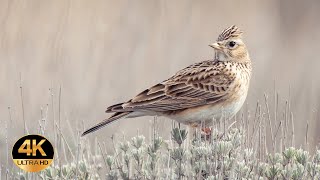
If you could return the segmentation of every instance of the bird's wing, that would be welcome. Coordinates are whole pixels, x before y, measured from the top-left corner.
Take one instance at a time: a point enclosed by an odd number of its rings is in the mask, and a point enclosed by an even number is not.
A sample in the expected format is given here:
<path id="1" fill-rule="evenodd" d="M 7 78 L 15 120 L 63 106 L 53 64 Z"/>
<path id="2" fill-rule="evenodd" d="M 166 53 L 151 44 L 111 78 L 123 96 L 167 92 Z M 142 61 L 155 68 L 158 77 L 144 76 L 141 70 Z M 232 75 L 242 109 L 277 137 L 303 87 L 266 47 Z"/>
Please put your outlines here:
<path id="1" fill-rule="evenodd" d="M 217 102 L 224 99 L 228 95 L 234 84 L 236 74 L 231 71 L 231 66 L 222 62 L 216 61 L 204 61 L 200 63 L 197 63 L 179 71 L 179 72 L 167 80 L 152 87 L 142 92 L 127 102 L 111 106 L 105 112 L 119 112 L 143 110 L 159 112 L 168 111 L 174 111 Z"/>

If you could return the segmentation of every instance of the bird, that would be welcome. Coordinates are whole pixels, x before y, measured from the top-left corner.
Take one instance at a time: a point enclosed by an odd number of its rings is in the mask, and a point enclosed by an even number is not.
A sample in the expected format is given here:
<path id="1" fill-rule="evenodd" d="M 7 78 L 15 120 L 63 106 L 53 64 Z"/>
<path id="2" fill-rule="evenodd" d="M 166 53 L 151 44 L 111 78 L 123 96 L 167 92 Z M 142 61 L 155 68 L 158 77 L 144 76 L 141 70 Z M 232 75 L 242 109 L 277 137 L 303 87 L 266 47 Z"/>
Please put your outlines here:
<path id="1" fill-rule="evenodd" d="M 82 133 L 83 136 L 98 130 L 107 125 L 117 120 L 124 118 L 131 118 L 143 116 L 163 116 L 176 121 L 182 124 L 193 126 L 202 123 L 208 124 L 214 119 L 220 119 L 222 116 L 232 118 L 241 108 L 244 103 L 247 96 L 251 77 L 252 68 L 248 50 L 242 39 L 243 32 L 237 26 L 233 25 L 223 30 L 217 39 L 215 43 L 208 45 L 214 49 L 214 57 L 211 59 L 195 63 L 179 71 L 171 77 L 143 91 L 126 102 L 118 103 L 107 108 L 106 113 L 113 113 L 110 117 L 93 126 Z"/>

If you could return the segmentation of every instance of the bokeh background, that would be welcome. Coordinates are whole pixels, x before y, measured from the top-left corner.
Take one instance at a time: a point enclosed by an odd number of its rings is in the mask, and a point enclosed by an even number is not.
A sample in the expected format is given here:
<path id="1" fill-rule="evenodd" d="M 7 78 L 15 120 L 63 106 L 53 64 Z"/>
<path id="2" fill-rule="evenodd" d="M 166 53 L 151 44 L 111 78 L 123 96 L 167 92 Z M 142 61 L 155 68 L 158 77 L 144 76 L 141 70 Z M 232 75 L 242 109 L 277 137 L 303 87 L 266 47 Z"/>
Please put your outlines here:
<path id="1" fill-rule="evenodd" d="M 207 44 L 214 42 L 220 32 L 228 26 L 235 24 L 245 31 L 244 40 L 249 48 L 254 70 L 246 108 L 253 112 L 256 102 L 264 102 L 264 93 L 268 94 L 272 109 L 274 89 L 279 93 L 279 117 L 283 117 L 280 111 L 284 108 L 286 100 L 290 101 L 294 119 L 297 145 L 304 143 L 307 122 L 309 122 L 308 136 L 311 148 L 320 143 L 320 111 L 320 60 L 319 56 L 320 48 L 320 1 L 314 0 L 301 1 L 297 0 L 239 1 L 200 1 L 182 0 L 174 1 L 166 0 L 156 1 L 144 0 L 138 1 L 122 0 L 118 1 L 84 0 L 47 1 L 37 0 L 0 0 L 0 139 L 1 163 L 6 159 L 6 127 L 9 123 L 9 146 L 20 136 L 24 134 L 20 83 L 22 85 L 24 112 L 24 118 L 31 133 L 36 133 L 41 119 L 41 107 L 47 114 L 47 131 L 52 130 L 53 120 L 61 119 L 61 129 L 68 134 L 92 125 L 109 116 L 103 112 L 107 106 L 126 100 L 148 87 L 167 78 L 180 69 L 190 64 L 213 57 L 213 51 Z M 150 121 L 152 117 L 145 117 L 118 121 L 89 137 L 108 142 L 113 133 L 129 136 L 138 133 L 150 134 Z M 160 117 L 157 123 L 165 137 L 169 136 L 168 132 L 172 122 Z M 61 86 L 61 99 L 59 96 Z"/>

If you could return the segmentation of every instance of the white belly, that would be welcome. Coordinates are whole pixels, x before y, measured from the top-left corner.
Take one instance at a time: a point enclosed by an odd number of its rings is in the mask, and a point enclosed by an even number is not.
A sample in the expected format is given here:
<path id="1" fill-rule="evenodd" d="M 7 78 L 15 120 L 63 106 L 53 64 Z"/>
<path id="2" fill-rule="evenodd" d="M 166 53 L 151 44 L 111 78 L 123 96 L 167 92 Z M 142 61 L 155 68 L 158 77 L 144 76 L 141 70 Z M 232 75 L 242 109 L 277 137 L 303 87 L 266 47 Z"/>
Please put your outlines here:
<path id="1" fill-rule="evenodd" d="M 189 109 L 173 115 L 169 115 L 168 117 L 177 121 L 184 124 L 188 124 L 206 122 L 210 122 L 214 119 L 219 120 L 222 118 L 228 118 L 234 116 L 240 109 L 245 101 L 246 97 L 246 94 L 243 94 L 238 100 L 228 104 L 224 106 L 219 105 L 221 104 L 206 105 Z"/>

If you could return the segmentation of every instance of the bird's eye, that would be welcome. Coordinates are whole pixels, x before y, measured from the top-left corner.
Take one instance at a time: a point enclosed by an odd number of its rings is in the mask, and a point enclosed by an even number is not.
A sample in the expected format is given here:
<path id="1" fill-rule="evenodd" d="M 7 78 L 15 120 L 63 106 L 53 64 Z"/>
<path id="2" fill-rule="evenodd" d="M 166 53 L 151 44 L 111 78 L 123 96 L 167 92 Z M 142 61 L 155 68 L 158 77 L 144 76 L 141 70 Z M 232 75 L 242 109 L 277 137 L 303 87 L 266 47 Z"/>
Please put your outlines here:
<path id="1" fill-rule="evenodd" d="M 228 44 L 228 46 L 232 48 L 235 47 L 236 43 L 235 41 L 230 41 Z"/>

